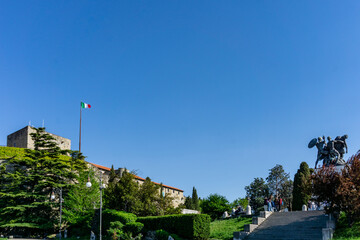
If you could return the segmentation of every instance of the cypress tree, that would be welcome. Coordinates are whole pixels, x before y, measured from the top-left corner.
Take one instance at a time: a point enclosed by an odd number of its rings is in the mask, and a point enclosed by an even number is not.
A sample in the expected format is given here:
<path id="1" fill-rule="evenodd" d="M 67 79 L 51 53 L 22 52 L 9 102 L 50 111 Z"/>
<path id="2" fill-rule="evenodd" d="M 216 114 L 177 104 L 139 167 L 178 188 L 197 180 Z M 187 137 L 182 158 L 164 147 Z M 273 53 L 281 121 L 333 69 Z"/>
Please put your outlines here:
<path id="1" fill-rule="evenodd" d="M 303 161 L 300 165 L 300 167 L 294 177 L 293 194 L 293 205 L 292 203 L 293 210 L 300 210 L 302 209 L 302 205 L 307 205 L 311 197 L 311 191 L 310 172 L 311 172 L 307 163 Z"/>
<path id="2" fill-rule="evenodd" d="M 193 187 L 191 202 L 192 209 L 195 210 L 200 210 L 199 201 L 198 194 L 197 196 L 197 191 L 195 187 Z"/>
<path id="3" fill-rule="evenodd" d="M 112 164 L 109 176 L 109 183 L 110 183 L 114 182 L 117 176 L 114 169 L 114 167 Z"/>

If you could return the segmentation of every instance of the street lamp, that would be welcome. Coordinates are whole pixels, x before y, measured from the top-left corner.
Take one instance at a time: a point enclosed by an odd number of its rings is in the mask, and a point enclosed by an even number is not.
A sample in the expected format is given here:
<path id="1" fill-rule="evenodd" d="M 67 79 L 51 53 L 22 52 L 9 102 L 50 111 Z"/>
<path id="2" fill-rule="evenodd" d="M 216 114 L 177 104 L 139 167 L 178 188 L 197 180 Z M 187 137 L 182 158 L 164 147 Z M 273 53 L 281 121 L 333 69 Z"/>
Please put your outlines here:
<path id="1" fill-rule="evenodd" d="M 62 236 L 61 235 L 61 229 L 62 213 L 62 204 L 64 201 L 64 199 L 62 197 L 62 187 L 58 188 L 53 189 L 52 193 L 50 197 L 51 200 L 55 200 L 56 196 L 55 197 L 55 193 L 59 194 L 60 210 L 59 215 L 60 213 L 59 228 L 59 236 L 60 240 L 61 240 Z"/>
<path id="2" fill-rule="evenodd" d="M 102 240 L 102 190 L 105 188 L 105 184 L 102 183 L 102 178 L 103 174 L 100 170 L 100 175 L 99 180 L 100 180 L 99 184 L 100 194 L 100 233 L 99 240 Z M 90 181 L 90 177 L 88 177 L 88 182 L 86 183 L 86 187 L 90 188 L 92 185 Z"/>

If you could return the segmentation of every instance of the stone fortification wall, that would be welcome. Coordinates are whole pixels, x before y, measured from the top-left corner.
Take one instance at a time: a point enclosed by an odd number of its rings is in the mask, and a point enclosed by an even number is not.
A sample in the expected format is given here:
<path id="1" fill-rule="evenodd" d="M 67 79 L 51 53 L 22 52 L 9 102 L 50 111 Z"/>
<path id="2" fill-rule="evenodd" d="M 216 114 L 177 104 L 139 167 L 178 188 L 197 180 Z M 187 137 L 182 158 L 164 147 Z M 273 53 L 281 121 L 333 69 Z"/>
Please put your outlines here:
<path id="1" fill-rule="evenodd" d="M 7 146 L 10 147 L 28 148 L 28 126 L 26 127 L 21 129 L 7 136 Z"/>
<path id="2" fill-rule="evenodd" d="M 23 148 L 34 149 L 34 143 L 30 135 L 31 133 L 35 133 L 36 132 L 32 127 L 28 126 L 25 127 L 7 136 L 7 146 L 10 147 L 16 147 Z M 60 148 L 60 149 L 65 150 L 70 150 L 71 148 L 71 140 L 51 133 L 46 132 L 53 137 Z"/>

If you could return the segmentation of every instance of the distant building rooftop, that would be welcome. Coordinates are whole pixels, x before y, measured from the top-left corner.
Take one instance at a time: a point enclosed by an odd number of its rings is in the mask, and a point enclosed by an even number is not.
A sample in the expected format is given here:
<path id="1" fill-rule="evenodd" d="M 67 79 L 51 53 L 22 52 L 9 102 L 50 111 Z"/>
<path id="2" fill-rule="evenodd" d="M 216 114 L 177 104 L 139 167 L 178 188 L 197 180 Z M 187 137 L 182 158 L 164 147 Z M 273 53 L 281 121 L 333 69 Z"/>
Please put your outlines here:
<path id="1" fill-rule="evenodd" d="M 155 184 L 160 186 L 161 184 L 164 187 L 175 190 L 182 192 L 185 192 L 182 190 L 177 188 L 162 184 L 156 182 L 152 182 Z M 107 171 L 109 171 L 112 169 L 110 168 L 96 164 L 88 162 L 97 168 L 100 169 Z M 145 179 L 135 175 L 133 175 L 135 179 L 143 181 L 145 181 Z"/>

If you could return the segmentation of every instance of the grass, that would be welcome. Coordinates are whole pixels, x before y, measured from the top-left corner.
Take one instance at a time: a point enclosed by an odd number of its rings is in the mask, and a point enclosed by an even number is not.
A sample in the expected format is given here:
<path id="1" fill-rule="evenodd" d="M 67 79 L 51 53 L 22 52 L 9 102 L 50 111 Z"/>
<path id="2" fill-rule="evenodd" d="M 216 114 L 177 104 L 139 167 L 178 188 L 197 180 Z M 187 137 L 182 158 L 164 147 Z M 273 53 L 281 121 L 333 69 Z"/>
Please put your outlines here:
<path id="1" fill-rule="evenodd" d="M 211 239 L 215 239 L 228 240 L 233 239 L 233 232 L 238 231 L 243 231 L 244 229 L 244 225 L 249 224 L 252 222 L 252 218 L 244 218 L 238 217 L 240 218 L 236 218 L 221 220 L 216 220 L 210 223 L 210 237 Z"/>
<path id="2" fill-rule="evenodd" d="M 340 217 L 337 223 L 336 228 L 334 235 L 334 240 L 360 240 L 360 222 L 355 223 L 352 227 L 349 227 L 349 224 L 348 226 L 347 221 L 345 213 L 341 213 Z"/>
<path id="3" fill-rule="evenodd" d="M 7 240 L 7 238 L 0 238 L 0 240 Z"/>

